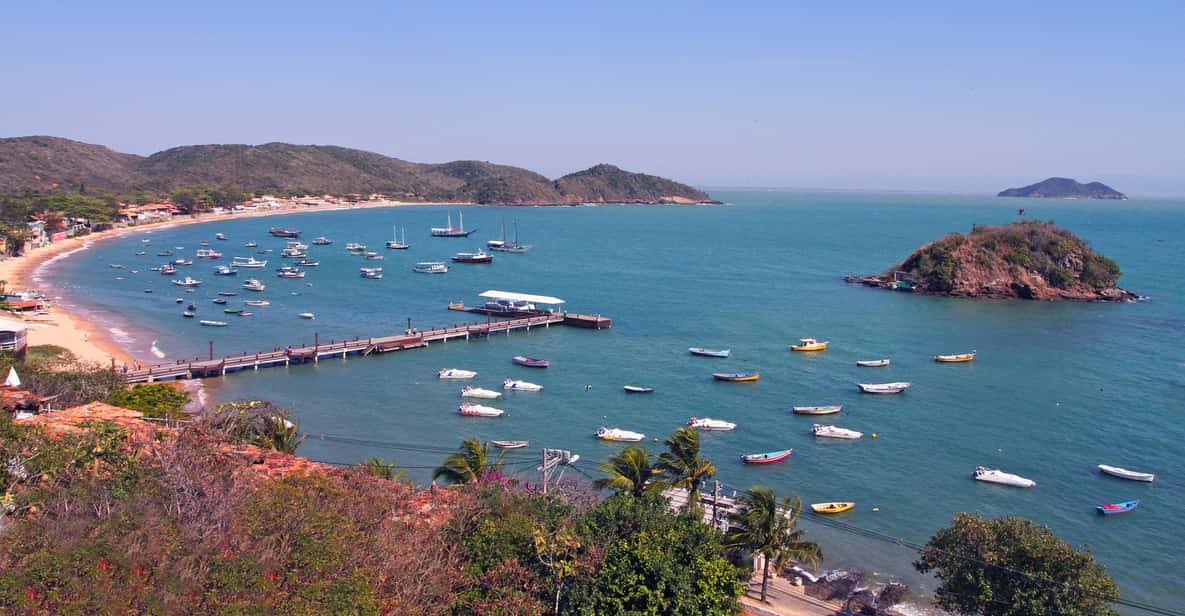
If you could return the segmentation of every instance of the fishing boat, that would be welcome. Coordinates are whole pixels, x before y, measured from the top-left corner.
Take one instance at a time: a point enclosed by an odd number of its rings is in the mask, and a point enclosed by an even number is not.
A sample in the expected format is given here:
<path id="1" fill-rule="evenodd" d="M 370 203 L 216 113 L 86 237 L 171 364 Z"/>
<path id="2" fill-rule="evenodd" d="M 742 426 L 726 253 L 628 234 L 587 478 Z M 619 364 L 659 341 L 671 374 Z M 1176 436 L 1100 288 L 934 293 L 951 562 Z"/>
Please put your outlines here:
<path id="1" fill-rule="evenodd" d="M 287 238 L 297 238 L 301 235 L 301 231 L 288 228 L 278 228 L 274 227 L 269 230 L 269 234 L 276 237 Z"/>
<path id="2" fill-rule="evenodd" d="M 261 281 L 257 279 L 248 279 L 243 283 L 242 288 L 251 291 L 258 292 L 262 292 L 266 289 L 266 285 Z"/>
<path id="3" fill-rule="evenodd" d="M 438 371 L 438 378 L 443 379 L 450 379 L 454 380 L 461 379 L 470 379 L 476 377 L 478 372 L 460 369 L 442 369 Z"/>
<path id="4" fill-rule="evenodd" d="M 856 383 L 863 393 L 888 395 L 901 393 L 911 386 L 911 382 L 895 382 L 891 383 L 873 384 Z"/>
<path id="5" fill-rule="evenodd" d="M 797 345 L 791 345 L 790 348 L 793 351 L 802 352 L 825 351 L 829 343 L 828 341 L 818 341 L 812 338 L 802 338 Z"/>
<path id="6" fill-rule="evenodd" d="M 309 249 L 309 245 L 301 242 L 297 240 L 291 240 L 286 242 L 285 249 L 291 249 L 297 251 L 305 251 Z"/>
<path id="7" fill-rule="evenodd" d="M 372 268 L 362 267 L 360 270 L 360 274 L 362 278 L 373 279 L 381 279 L 383 276 L 383 268 L 379 267 Z"/>
<path id="8" fill-rule="evenodd" d="M 549 360 L 532 358 L 523 356 L 516 356 L 511 359 L 515 363 L 522 366 L 536 368 L 547 368 L 550 364 Z"/>
<path id="9" fill-rule="evenodd" d="M 505 224 L 503 220 L 502 227 L 502 236 L 500 240 L 491 240 L 487 241 L 487 248 L 496 251 L 510 253 L 523 253 L 527 252 L 531 249 L 531 245 L 524 245 L 519 242 L 517 221 L 514 224 L 514 237 L 513 241 L 507 241 Z"/>
<path id="10" fill-rule="evenodd" d="M 244 300 L 244 305 L 252 307 L 265 307 L 271 305 L 270 301 L 266 300 Z"/>
<path id="11" fill-rule="evenodd" d="M 798 406 L 792 407 L 793 413 L 804 415 L 826 415 L 840 413 L 844 407 L 841 405 L 826 405 L 824 406 Z"/>
<path id="12" fill-rule="evenodd" d="M 267 264 L 267 260 L 258 260 L 253 257 L 233 257 L 231 265 L 236 268 L 255 269 L 260 269 L 265 268 Z"/>
<path id="13" fill-rule="evenodd" d="M 215 238 L 218 240 L 222 240 L 223 241 L 227 240 L 227 236 L 224 234 L 219 232 L 215 234 Z"/>
<path id="14" fill-rule="evenodd" d="M 500 440 L 491 440 L 490 443 L 496 447 L 507 449 L 518 449 L 527 447 L 529 443 L 528 441 L 511 440 L 512 441 Z"/>
<path id="15" fill-rule="evenodd" d="M 830 425 L 815 424 L 812 428 L 812 433 L 819 438 L 830 438 L 850 440 L 855 440 L 862 437 L 863 433 L 857 431 Z"/>
<path id="16" fill-rule="evenodd" d="M 976 480 L 1018 487 L 1022 487 L 1027 488 L 1037 486 L 1035 481 L 1013 474 L 1004 472 L 997 469 L 990 469 L 980 466 L 975 469 L 973 475 Z"/>
<path id="17" fill-rule="evenodd" d="M 176 268 L 171 264 L 166 264 L 155 269 L 162 275 L 172 275 L 176 273 Z"/>
<path id="18" fill-rule="evenodd" d="M 329 245 L 333 243 L 333 240 L 323 236 L 321 236 L 314 239 L 311 243 L 314 245 Z"/>
<path id="19" fill-rule="evenodd" d="M 365 259 L 370 260 L 383 260 L 384 256 L 371 251 L 366 253 Z"/>
<path id="20" fill-rule="evenodd" d="M 1118 467 L 1099 464 L 1098 469 L 1103 473 L 1127 480 L 1146 482 L 1153 482 L 1156 474 L 1143 472 L 1134 471 Z"/>
<path id="21" fill-rule="evenodd" d="M 182 316 L 186 318 L 191 318 L 195 317 L 196 313 L 192 311 L 187 311 L 182 312 Z"/>
<path id="22" fill-rule="evenodd" d="M 298 269 L 293 268 L 293 269 L 278 271 L 277 276 L 284 279 L 301 279 L 305 277 L 305 272 Z"/>
<path id="23" fill-rule="evenodd" d="M 609 428 L 601 427 L 596 431 L 595 436 L 600 439 L 610 441 L 635 442 L 641 441 L 645 438 L 644 434 L 616 428 Z"/>
<path id="24" fill-rule="evenodd" d="M 463 397 L 487 399 L 496 399 L 502 396 L 502 392 L 475 387 L 464 387 L 461 391 L 461 396 Z"/>
<path id="25" fill-rule="evenodd" d="M 303 312 L 298 314 L 298 317 L 303 318 L 301 319 L 311 320 L 315 319 L 315 314 L 311 312 Z"/>
<path id="26" fill-rule="evenodd" d="M 406 232 L 404 227 L 403 234 L 402 241 L 400 241 L 398 236 L 395 232 L 395 228 L 393 225 L 393 240 L 386 241 L 385 245 L 387 249 L 405 250 L 410 248 L 412 246 L 406 242 Z"/>
<path id="27" fill-rule="evenodd" d="M 300 267 L 319 267 L 320 263 L 317 261 L 312 260 L 306 257 L 295 263 L 295 266 Z"/>
<path id="28" fill-rule="evenodd" d="M 460 414 L 469 416 L 492 417 L 497 417 L 504 414 L 503 410 L 487 406 L 475 404 L 465 403 L 458 408 Z"/>
<path id="29" fill-rule="evenodd" d="M 836 514 L 848 511 L 855 507 L 855 502 L 827 502 L 825 503 L 817 503 L 810 505 L 813 511 L 820 514 Z"/>
<path id="30" fill-rule="evenodd" d="M 741 455 L 740 458 L 745 464 L 773 464 L 784 460 L 790 457 L 794 449 L 788 449 L 786 450 L 762 453 Z"/>
<path id="31" fill-rule="evenodd" d="M 857 366 L 864 367 L 883 367 L 891 365 L 890 359 L 880 359 L 876 360 L 858 360 L 856 363 Z"/>
<path id="32" fill-rule="evenodd" d="M 187 288 L 194 288 L 199 286 L 203 283 L 190 277 L 186 276 L 185 278 L 181 279 L 175 279 L 171 282 L 177 286 Z"/>
<path id="33" fill-rule="evenodd" d="M 448 266 L 442 262 L 418 262 L 413 267 L 413 271 L 418 273 L 437 274 L 443 274 L 448 272 L 449 270 Z"/>
<path id="34" fill-rule="evenodd" d="M 443 228 L 431 228 L 431 236 L 436 237 L 467 237 L 476 231 L 476 229 L 465 231 L 463 223 L 463 213 L 459 213 L 460 222 L 458 227 L 453 227 L 451 221 L 451 212 L 447 219 L 447 226 Z"/>
<path id="35" fill-rule="evenodd" d="M 200 249 L 196 251 L 195 256 L 200 259 L 209 259 L 214 260 L 222 258 L 222 253 L 215 251 L 211 249 Z"/>
<path id="36" fill-rule="evenodd" d="M 716 358 L 729 358 L 731 351 L 730 349 L 723 349 L 717 350 L 697 347 L 693 347 L 688 349 L 688 350 L 691 355 Z"/>
<path id="37" fill-rule="evenodd" d="M 933 361 L 941 363 L 955 363 L 968 362 L 974 360 L 976 356 L 976 350 L 969 353 L 945 355 L 933 355 Z"/>
<path id="38" fill-rule="evenodd" d="M 291 258 L 302 259 L 307 257 L 307 253 L 301 250 L 292 248 L 284 248 L 280 254 L 281 258 Z"/>
<path id="39" fill-rule="evenodd" d="M 452 257 L 452 261 L 457 263 L 474 264 L 490 264 L 493 260 L 493 256 L 486 253 L 480 249 L 475 252 L 458 252 Z"/>
<path id="40" fill-rule="evenodd" d="M 201 326 L 218 327 L 224 327 L 228 325 L 228 323 L 223 321 L 207 320 L 200 320 L 199 322 Z"/>
<path id="41" fill-rule="evenodd" d="M 1133 500 L 1117 503 L 1110 503 L 1097 506 L 1096 511 L 1102 515 L 1116 515 L 1130 512 L 1137 508 L 1140 500 Z"/>
<path id="42" fill-rule="evenodd" d="M 655 389 L 651 387 L 635 386 L 631 385 L 627 385 L 623 387 L 623 388 L 626 393 L 651 393 L 655 391 Z"/>
<path id="43" fill-rule="evenodd" d="M 178 258 L 172 262 L 173 265 L 178 266 L 191 266 L 193 263 L 193 261 L 182 258 Z"/>
<path id="44" fill-rule="evenodd" d="M 525 381 L 506 379 L 503 384 L 503 388 L 506 390 L 519 391 L 541 391 L 543 386 Z"/>
<path id="45" fill-rule="evenodd" d="M 222 265 L 215 268 L 214 274 L 218 276 L 236 276 L 238 273 L 238 271 L 232 267 L 228 265 Z"/>
<path id="46" fill-rule="evenodd" d="M 366 244 L 353 242 L 351 242 L 346 244 L 345 248 L 347 252 L 356 253 L 364 253 L 367 248 Z"/>
<path id="47" fill-rule="evenodd" d="M 736 424 L 722 420 L 707 418 L 699 418 L 691 417 L 687 423 L 688 426 L 705 431 L 730 431 L 736 429 Z"/>
<path id="48" fill-rule="evenodd" d="M 227 297 L 236 296 L 237 294 L 236 292 L 232 291 L 219 291 L 218 290 L 217 295 Z"/>
<path id="49" fill-rule="evenodd" d="M 174 253 L 171 251 L 166 251 L 159 251 L 156 256 L 173 256 Z"/>
<path id="50" fill-rule="evenodd" d="M 257 247 L 258 243 L 254 241 L 249 241 L 244 244 L 244 247 L 253 248 Z"/>
<path id="51" fill-rule="evenodd" d="M 212 304 L 213 303 L 217 305 L 225 305 L 229 302 L 226 299 L 222 298 L 216 298 L 212 300 Z"/>
<path id="52" fill-rule="evenodd" d="M 227 308 L 222 311 L 226 314 L 238 314 L 242 313 L 242 309 L 240 308 Z"/>
<path id="53" fill-rule="evenodd" d="M 752 382 L 757 381 L 760 377 L 759 372 L 752 372 L 750 373 L 713 373 L 712 376 L 715 380 L 734 382 Z"/>

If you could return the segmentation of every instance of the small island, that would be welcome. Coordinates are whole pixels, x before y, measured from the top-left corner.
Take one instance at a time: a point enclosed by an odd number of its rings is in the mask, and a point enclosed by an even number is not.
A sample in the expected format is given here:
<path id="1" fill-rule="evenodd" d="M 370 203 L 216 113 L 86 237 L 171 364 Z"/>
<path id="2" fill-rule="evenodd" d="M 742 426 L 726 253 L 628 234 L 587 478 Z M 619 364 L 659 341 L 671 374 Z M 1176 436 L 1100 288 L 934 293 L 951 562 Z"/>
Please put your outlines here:
<path id="1" fill-rule="evenodd" d="M 1086 242 L 1052 222 L 1026 221 L 997 226 L 975 226 L 968 235 L 953 233 L 917 249 L 904 261 L 878 276 L 847 276 L 844 281 L 880 288 L 935 295 L 982 298 L 1011 298 L 1045 300 L 1099 301 L 1132 301 L 1140 299 L 1139 295 L 1115 286 L 1122 271 L 1114 261 L 1093 251 Z"/>
<path id="2" fill-rule="evenodd" d="M 1010 188 L 998 193 L 998 197 L 1052 198 L 1075 199 L 1105 199 L 1126 200 L 1127 196 L 1100 182 L 1080 183 L 1073 179 L 1068 178 L 1052 177 L 1040 182 L 1019 188 Z"/>

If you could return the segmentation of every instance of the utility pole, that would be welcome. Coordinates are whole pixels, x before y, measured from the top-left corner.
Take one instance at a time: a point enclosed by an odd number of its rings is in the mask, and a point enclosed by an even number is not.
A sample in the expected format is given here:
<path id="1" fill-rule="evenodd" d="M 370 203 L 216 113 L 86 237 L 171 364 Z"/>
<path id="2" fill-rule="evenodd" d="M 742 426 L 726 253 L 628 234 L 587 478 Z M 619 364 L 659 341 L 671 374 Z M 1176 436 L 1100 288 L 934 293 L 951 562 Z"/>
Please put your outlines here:
<path id="1" fill-rule="evenodd" d="M 213 349 L 213 340 L 209 341 L 209 358 L 212 362 L 214 356 Z"/>
<path id="2" fill-rule="evenodd" d="M 720 496 L 720 482 L 715 479 L 714 484 L 713 506 L 712 513 L 712 527 L 715 529 L 718 525 L 718 517 L 717 513 Z"/>
<path id="3" fill-rule="evenodd" d="M 541 468 L 542 480 L 542 490 L 545 495 L 547 492 L 548 462 L 548 449 L 544 448 L 542 451 L 542 464 Z"/>

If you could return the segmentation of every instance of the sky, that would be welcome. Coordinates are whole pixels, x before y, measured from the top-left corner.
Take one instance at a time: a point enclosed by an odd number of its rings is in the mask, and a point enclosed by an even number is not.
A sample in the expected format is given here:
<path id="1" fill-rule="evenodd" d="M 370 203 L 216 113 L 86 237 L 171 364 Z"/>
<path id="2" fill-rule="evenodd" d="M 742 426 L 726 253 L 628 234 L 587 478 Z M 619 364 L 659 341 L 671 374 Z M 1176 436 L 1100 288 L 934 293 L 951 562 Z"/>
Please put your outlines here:
<path id="1" fill-rule="evenodd" d="M 331 2 L 12 2 L 0 4 L 0 136 L 52 134 L 142 155 L 184 144 L 288 142 L 356 147 L 419 162 L 476 159 L 523 166 L 554 177 L 603 162 L 708 187 L 780 187 L 990 192 L 1055 176 L 1104 181 L 1129 194 L 1185 195 L 1185 2 L 768 2 Z"/>

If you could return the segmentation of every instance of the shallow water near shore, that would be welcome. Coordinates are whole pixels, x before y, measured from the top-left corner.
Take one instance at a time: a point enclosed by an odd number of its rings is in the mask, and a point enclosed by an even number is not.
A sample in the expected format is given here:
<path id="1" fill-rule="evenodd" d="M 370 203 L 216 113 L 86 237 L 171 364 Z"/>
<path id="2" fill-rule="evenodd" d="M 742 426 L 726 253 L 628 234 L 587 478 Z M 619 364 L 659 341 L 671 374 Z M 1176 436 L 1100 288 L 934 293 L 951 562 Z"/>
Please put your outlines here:
<path id="1" fill-rule="evenodd" d="M 1043 523 L 1074 544 L 1089 544 L 1130 599 L 1169 607 L 1185 605 L 1178 514 L 1185 509 L 1185 422 L 1185 299 L 1179 269 L 1185 258 L 1185 201 L 1055 201 L 962 196 L 850 193 L 737 192 L 714 195 L 729 204 L 721 207 L 665 207 L 465 208 L 465 225 L 481 230 L 468 240 L 429 238 L 428 227 L 444 225 L 446 208 L 419 206 L 287 215 L 176 227 L 101 242 L 45 270 L 47 283 L 107 326 L 131 331 L 133 353 L 151 363 L 150 341 L 170 360 L 234 353 L 339 339 L 402 333 L 409 318 L 418 329 L 483 319 L 445 310 L 450 301 L 478 302 L 482 290 L 499 289 L 559 296 L 573 312 L 602 313 L 615 319 L 608 332 L 555 327 L 404 352 L 236 374 L 209 383 L 211 399 L 268 398 L 294 410 L 303 430 L 389 443 L 369 446 L 309 439 L 301 454 L 347 464 L 376 454 L 395 461 L 421 482 L 461 438 L 530 439 L 530 452 L 516 455 L 516 469 L 530 474 L 539 446 L 568 449 L 583 456 L 579 466 L 588 473 L 616 448 L 591 437 L 601 424 L 635 430 L 660 439 L 695 415 L 737 422 L 735 432 L 703 434 L 702 447 L 730 488 L 766 485 L 806 501 L 855 500 L 859 506 L 836 520 L 921 544 L 958 511 L 1023 515 Z M 1151 298 L 1130 304 L 981 301 L 913 296 L 843 284 L 845 273 L 877 273 L 943 233 L 1016 220 L 1019 206 L 1032 218 L 1055 220 L 1122 265 L 1121 285 Z M 167 259 L 151 255 L 166 248 L 190 259 L 203 238 L 227 256 L 248 256 L 248 239 L 273 250 L 267 270 L 255 270 L 272 304 L 242 319 L 211 303 L 217 290 L 239 290 L 227 306 L 258 297 L 238 288 L 253 272 L 217 278 L 207 260 L 177 271 L 206 283 L 191 295 L 148 268 Z M 830 566 L 857 566 L 931 588 L 934 582 L 912 573 L 913 551 L 805 520 L 804 526 L 824 547 Z M 460 383 L 435 379 L 442 366 L 477 370 L 473 385 L 496 389 L 505 377 L 544 384 L 542 393 L 515 392 L 492 404 L 508 412 L 496 420 L 458 416 Z M 503 218 L 536 248 L 524 256 L 496 253 L 493 266 L 457 265 L 445 276 L 413 274 L 414 261 L 440 260 L 499 236 Z M 266 235 L 269 226 L 289 226 L 336 241 L 309 251 L 322 264 L 301 281 L 275 278 L 283 241 Z M 1026 491 L 972 481 L 977 464 L 1033 478 L 1039 486 Z M 853 442 L 815 442 L 810 424 L 830 423 L 878 435 Z M 757 468 L 740 464 L 738 455 L 790 447 L 796 451 L 786 463 Z M 853 383 L 901 380 L 916 384 L 901 396 L 861 396 Z M 1101 463 L 1158 473 L 1154 485 L 1126 482 L 1097 473 Z M 843 413 L 820 419 L 793 416 L 790 405 L 845 404 Z M 1139 510 L 1113 519 L 1094 515 L 1094 505 L 1139 498 Z M 832 341 L 824 354 L 791 353 L 786 346 L 802 336 Z M 710 372 L 760 370 L 759 383 L 715 383 Z M 975 350 L 980 357 L 971 364 L 935 365 L 930 355 Z M 411 251 L 384 251 L 393 224 L 406 227 Z M 690 357 L 687 346 L 731 347 L 727 361 Z M 386 259 L 375 263 L 345 253 L 346 242 L 365 242 Z M 198 318 L 227 320 L 226 328 L 207 328 L 179 315 L 190 300 L 198 305 Z M 517 354 L 549 358 L 553 367 L 534 371 L 509 362 Z M 386 271 L 383 280 L 361 280 L 357 268 L 379 265 Z M 893 358 L 889 368 L 856 368 L 855 359 Z M 652 396 L 626 396 L 625 383 L 656 387 Z M 146 256 L 134 256 L 144 237 L 155 243 Z M 109 268 L 111 262 L 140 270 L 135 274 Z"/>

